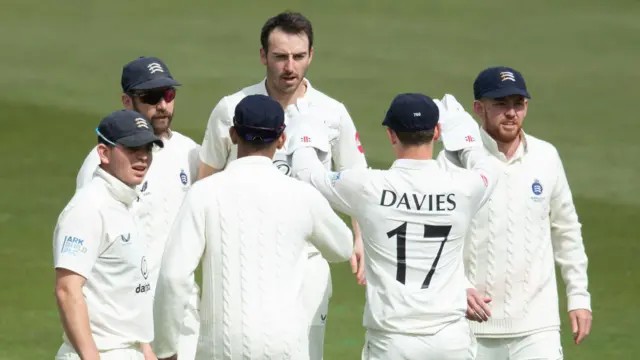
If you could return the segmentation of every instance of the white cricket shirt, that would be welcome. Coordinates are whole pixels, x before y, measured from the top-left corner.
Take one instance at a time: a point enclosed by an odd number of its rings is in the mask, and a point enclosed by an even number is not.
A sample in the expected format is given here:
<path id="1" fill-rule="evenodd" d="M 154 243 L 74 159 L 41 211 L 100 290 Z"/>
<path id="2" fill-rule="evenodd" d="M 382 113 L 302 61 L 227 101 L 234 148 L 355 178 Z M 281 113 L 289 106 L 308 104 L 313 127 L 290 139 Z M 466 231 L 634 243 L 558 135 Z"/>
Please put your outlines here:
<path id="1" fill-rule="evenodd" d="M 309 185 L 282 174 L 272 163 L 271 159 L 260 156 L 251 156 L 231 161 L 225 170 L 197 182 L 192 186 L 178 215 L 163 258 L 155 301 L 156 354 L 161 358 L 176 353 L 176 342 L 187 296 L 194 281 L 194 272 L 202 258 L 203 264 L 202 298 L 200 305 L 201 325 L 197 359 L 263 359 L 271 356 L 275 359 L 308 359 L 307 336 L 310 318 L 303 307 L 301 290 L 307 261 L 306 244 L 310 241 L 328 261 L 347 261 L 352 253 L 352 233 L 343 221 L 335 214 L 326 200 Z"/>
<path id="2" fill-rule="evenodd" d="M 154 338 L 152 312 L 152 287 L 149 277 L 149 263 L 146 243 L 130 211 L 130 207 L 138 197 L 138 193 L 103 170 L 99 168 L 95 171 L 96 176 L 82 189 L 76 193 L 60 214 L 54 234 L 53 248 L 55 268 L 64 268 L 80 274 L 87 279 L 83 291 L 88 310 L 92 335 L 99 351 L 135 346 L 138 343 L 150 343 Z M 72 346 L 65 333 L 64 340 L 68 345 Z"/>
<path id="3" fill-rule="evenodd" d="M 191 184 L 196 180 L 199 163 L 199 145 L 189 138 L 173 130 L 169 138 L 164 138 L 164 147 L 153 146 L 153 160 L 142 184 L 137 187 L 141 195 L 139 200 L 133 206 L 134 211 L 150 249 L 149 270 L 151 282 L 155 284 L 166 240 L 176 215 Z M 101 164 L 95 147 L 85 159 L 77 177 L 77 184 L 75 188 L 79 189 L 91 180 L 94 170 Z"/>
<path id="4" fill-rule="evenodd" d="M 366 168 L 367 164 L 356 127 L 347 110 L 343 104 L 312 87 L 308 79 L 304 79 L 307 85 L 307 90 L 303 98 L 298 99 L 296 104 L 289 105 L 285 111 L 285 133 L 289 133 L 296 124 L 289 121 L 294 117 L 300 119 L 304 118 L 313 121 L 323 121 L 327 129 L 331 146 L 330 154 L 324 164 L 328 170 L 334 169 L 338 171 L 350 168 Z M 224 169 L 226 165 L 237 157 L 237 146 L 233 145 L 229 136 L 229 129 L 232 125 L 236 106 L 245 96 L 257 94 L 268 95 L 265 85 L 266 79 L 256 84 L 245 88 L 233 94 L 223 97 L 214 108 L 209 118 L 200 153 L 200 161 L 216 169 Z M 290 162 L 286 155 L 287 151 L 287 143 L 284 147 L 276 152 L 272 162 L 285 174 L 291 176 Z M 319 254 L 311 245 L 308 249 L 311 256 Z M 300 117 L 299 114 L 311 114 L 316 115 Z"/>
<path id="5" fill-rule="evenodd" d="M 366 329 L 396 333 L 422 335 L 434 334 L 445 326 L 458 320 L 466 314 L 466 282 L 464 275 L 462 253 L 464 235 L 473 216 L 494 184 L 493 177 L 492 158 L 479 151 L 469 152 L 468 162 L 475 171 L 448 172 L 439 167 L 435 160 L 396 160 L 389 170 L 360 169 L 331 173 L 321 167 L 314 148 L 304 148 L 296 151 L 293 156 L 294 174 L 318 189 L 336 209 L 356 218 L 361 228 L 365 252 L 366 300 L 363 324 Z"/>
<path id="6" fill-rule="evenodd" d="M 502 337 L 523 336 L 544 330 L 559 329 L 560 323 L 554 260 L 560 267 L 565 284 L 569 310 L 580 309 L 590 309 L 590 295 L 587 289 L 587 259 L 581 234 L 581 225 L 578 220 L 570 189 L 560 157 L 554 146 L 523 132 L 523 143 L 510 161 L 498 150 L 496 142 L 481 128 L 482 139 L 486 148 L 498 162 L 500 170 L 498 184 L 488 201 L 473 219 L 466 241 L 464 256 L 467 277 L 481 294 L 493 299 L 489 305 L 493 316 L 485 323 L 472 322 L 472 328 L 478 337 Z M 452 170 L 458 168 L 459 163 L 441 152 L 438 161 Z"/>

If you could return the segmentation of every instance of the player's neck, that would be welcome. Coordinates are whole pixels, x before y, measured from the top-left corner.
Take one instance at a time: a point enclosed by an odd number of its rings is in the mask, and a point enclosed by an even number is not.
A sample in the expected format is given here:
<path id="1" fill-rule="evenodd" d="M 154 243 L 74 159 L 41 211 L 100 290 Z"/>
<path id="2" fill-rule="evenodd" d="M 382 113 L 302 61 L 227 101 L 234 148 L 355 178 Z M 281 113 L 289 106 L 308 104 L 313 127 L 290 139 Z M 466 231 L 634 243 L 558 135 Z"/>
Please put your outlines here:
<path id="1" fill-rule="evenodd" d="M 284 93 L 279 91 L 271 85 L 271 82 L 267 79 L 265 82 L 265 87 L 269 96 L 275 100 L 285 109 L 286 109 L 288 105 L 295 104 L 299 98 L 303 98 L 307 90 L 307 84 L 306 80 L 303 80 L 295 91 L 291 93 Z"/>
<path id="2" fill-rule="evenodd" d="M 509 142 L 502 142 L 496 141 L 497 146 L 499 151 L 504 154 L 507 159 L 508 160 L 509 160 L 514 156 L 518 149 L 521 143 L 521 135 L 519 135 L 513 140 Z"/>
<path id="3" fill-rule="evenodd" d="M 237 158 L 239 159 L 244 157 L 255 156 L 263 156 L 268 158 L 271 159 L 274 157 L 275 153 L 275 149 L 268 148 L 260 150 L 256 150 L 252 148 L 243 146 L 238 146 L 237 149 Z"/>
<path id="4" fill-rule="evenodd" d="M 154 131 L 155 135 L 159 137 L 164 140 L 167 140 L 171 138 L 172 134 L 172 132 L 170 128 L 165 129 L 167 130 L 161 131 Z"/>
<path id="5" fill-rule="evenodd" d="M 396 151 L 396 159 L 421 160 L 431 160 L 433 155 L 433 148 L 430 146 L 422 145 L 420 146 L 398 147 Z"/>

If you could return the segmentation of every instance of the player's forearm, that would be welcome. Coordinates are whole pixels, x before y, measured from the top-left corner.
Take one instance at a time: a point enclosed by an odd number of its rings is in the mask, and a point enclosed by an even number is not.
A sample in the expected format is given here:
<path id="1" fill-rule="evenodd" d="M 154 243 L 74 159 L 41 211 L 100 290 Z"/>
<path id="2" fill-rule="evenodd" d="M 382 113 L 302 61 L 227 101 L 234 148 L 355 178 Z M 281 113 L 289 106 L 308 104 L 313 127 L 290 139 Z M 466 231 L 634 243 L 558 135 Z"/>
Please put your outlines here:
<path id="1" fill-rule="evenodd" d="M 140 344 L 141 351 L 143 352 L 145 359 L 152 359 L 155 355 L 151 346 L 151 344 L 146 343 L 144 344 Z"/>
<path id="2" fill-rule="evenodd" d="M 81 359 L 88 360 L 99 359 L 99 353 L 96 345 L 93 339 L 91 329 L 89 323 L 88 309 L 81 290 L 58 287 L 56 290 L 56 297 L 62 324 L 66 335 Z"/>
<path id="3" fill-rule="evenodd" d="M 354 239 L 354 245 L 360 245 L 357 243 L 361 243 L 362 241 L 361 231 L 358 223 L 355 217 L 351 217 L 352 228 Z"/>
<path id="4" fill-rule="evenodd" d="M 552 211 L 551 235 L 553 244 L 555 261 L 559 265 L 563 279 L 565 284 L 569 310 L 580 309 L 591 309 L 590 304 L 590 295 L 588 291 L 588 277 L 587 273 L 588 261 L 581 233 L 581 225 L 578 221 L 577 215 L 572 202 L 565 199 L 561 204 L 554 204 Z"/>
<path id="5" fill-rule="evenodd" d="M 344 214 L 352 216 L 352 212 L 346 201 L 338 193 L 332 185 L 332 181 L 329 176 L 330 172 L 326 170 L 320 161 L 314 148 L 309 147 L 299 149 L 294 152 L 292 162 L 292 168 L 293 176 L 304 182 L 308 183 L 318 190 L 331 205 L 335 209 Z"/>

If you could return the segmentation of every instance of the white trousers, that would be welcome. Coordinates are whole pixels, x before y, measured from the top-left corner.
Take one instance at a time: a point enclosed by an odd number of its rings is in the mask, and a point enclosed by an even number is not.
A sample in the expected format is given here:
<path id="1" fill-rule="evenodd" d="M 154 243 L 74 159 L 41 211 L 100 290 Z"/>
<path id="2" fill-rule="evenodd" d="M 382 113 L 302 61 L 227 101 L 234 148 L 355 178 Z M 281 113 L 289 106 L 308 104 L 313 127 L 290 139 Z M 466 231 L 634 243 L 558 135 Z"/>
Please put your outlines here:
<path id="1" fill-rule="evenodd" d="M 100 352 L 100 360 L 144 360 L 144 356 L 142 352 L 139 348 L 127 348 L 123 349 L 118 349 L 102 352 Z M 55 358 L 55 360 L 81 360 L 80 356 L 78 355 L 73 347 L 64 343 L 59 349 Z"/>
<path id="2" fill-rule="evenodd" d="M 557 330 L 539 332 L 526 336 L 510 338 L 478 338 L 478 354 L 476 360 L 563 360 L 563 355 L 560 334 Z"/>
<path id="3" fill-rule="evenodd" d="M 476 342 L 467 320 L 463 318 L 461 320 L 447 326 L 434 335 L 408 335 L 367 330 L 365 344 L 362 354 L 362 360 L 474 360 L 476 353 Z"/>
<path id="4" fill-rule="evenodd" d="M 311 317 L 310 321 L 309 338 L 309 350 L 310 360 L 323 360 L 323 349 L 326 325 L 326 320 L 329 306 L 329 302 L 332 294 L 332 286 L 330 268 L 328 262 L 319 254 L 309 258 L 305 268 L 305 276 L 302 290 L 304 305 Z"/>

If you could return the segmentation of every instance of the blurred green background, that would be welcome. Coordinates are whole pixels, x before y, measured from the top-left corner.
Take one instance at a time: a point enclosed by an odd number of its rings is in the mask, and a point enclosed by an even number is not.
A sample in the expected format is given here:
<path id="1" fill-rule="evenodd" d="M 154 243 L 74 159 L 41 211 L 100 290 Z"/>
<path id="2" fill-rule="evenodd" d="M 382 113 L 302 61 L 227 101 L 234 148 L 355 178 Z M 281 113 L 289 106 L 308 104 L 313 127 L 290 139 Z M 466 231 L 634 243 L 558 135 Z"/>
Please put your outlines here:
<path id="1" fill-rule="evenodd" d="M 315 57 L 308 76 L 315 87 L 345 103 L 358 127 L 371 166 L 387 168 L 393 159 L 380 122 L 394 94 L 415 91 L 438 97 L 451 92 L 470 110 L 473 78 L 483 67 L 507 64 L 523 72 L 533 97 L 525 124 L 526 131 L 556 145 L 564 161 L 584 231 L 594 312 L 593 332 L 583 345 L 573 346 L 567 316 L 562 313 L 565 359 L 637 359 L 640 346 L 634 335 L 640 320 L 637 300 L 640 295 L 638 230 L 633 223 L 640 212 L 640 169 L 636 105 L 640 78 L 640 1 L 614 1 L 578 0 L 521 2 L 489 0 L 481 1 L 363 0 L 287 1 L 171 1 L 135 2 L 119 0 L 50 2 L 27 0 L 3 0 L 0 13 L 0 164 L 0 211 L 0 288 L 0 360 L 52 359 L 62 339 L 53 290 L 52 233 L 58 214 L 74 192 L 76 172 L 96 140 L 92 130 L 103 116 L 120 107 L 120 77 L 123 64 L 143 54 L 161 57 L 181 83 L 176 105 L 175 129 L 201 142 L 208 115 L 220 97 L 263 79 L 264 69 L 259 62 L 259 30 L 267 18 L 285 9 L 300 10 L 312 20 L 315 32 Z M 359 359 L 364 333 L 361 323 L 364 294 L 351 275 L 347 264 L 333 266 L 334 295 L 328 319 L 325 360 Z M 565 288 L 559 279 L 560 294 Z"/>

